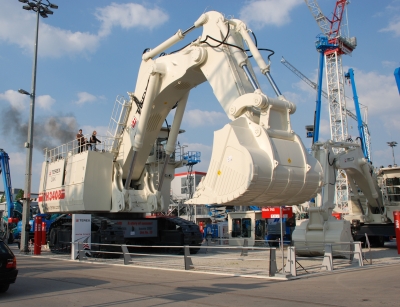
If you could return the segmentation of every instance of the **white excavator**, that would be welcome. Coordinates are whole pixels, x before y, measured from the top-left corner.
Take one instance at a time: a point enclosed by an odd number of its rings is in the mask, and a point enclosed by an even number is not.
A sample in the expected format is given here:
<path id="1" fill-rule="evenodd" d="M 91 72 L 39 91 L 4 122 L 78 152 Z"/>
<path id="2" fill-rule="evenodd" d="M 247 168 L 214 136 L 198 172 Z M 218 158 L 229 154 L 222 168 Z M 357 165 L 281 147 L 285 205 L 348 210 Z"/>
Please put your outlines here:
<path id="1" fill-rule="evenodd" d="M 92 229 L 105 233 L 91 239 L 103 243 L 138 243 L 137 232 L 129 231 L 130 221 L 144 218 L 149 213 L 166 212 L 169 204 L 170 183 L 174 176 L 174 169 L 182 165 L 175 153 L 176 144 L 190 91 L 205 81 L 210 84 L 217 99 L 231 122 L 215 132 L 212 156 L 207 174 L 198 186 L 189 204 L 219 204 L 249 206 L 264 206 L 297 205 L 317 196 L 327 179 L 318 160 L 308 153 L 299 136 L 291 128 L 290 115 L 296 111 L 295 104 L 289 101 L 282 95 L 270 74 L 270 64 L 265 62 L 251 36 L 251 32 L 241 20 L 227 19 L 220 13 L 211 11 L 201 15 L 194 25 L 185 31 L 180 31 L 153 49 L 146 49 L 143 55 L 134 93 L 129 93 L 129 100 L 121 99 L 119 110 L 112 119 L 115 128 L 109 130 L 108 146 L 102 151 L 78 151 L 68 144 L 47 151 L 41 174 L 39 205 L 42 212 L 53 213 L 91 213 L 95 224 Z M 152 234 L 147 234 L 140 238 L 151 244 L 166 243 L 167 231 L 183 228 L 184 238 L 189 233 L 197 233 L 188 240 L 184 239 L 185 244 L 200 244 L 197 225 L 175 220 L 171 223 L 155 219 Z M 71 230 L 70 220 L 64 215 L 54 222 L 50 231 L 50 245 L 57 249 L 64 249 L 60 241 L 68 242 Z M 314 238 L 307 232 L 304 240 L 317 240 L 337 242 L 343 240 L 342 232 L 330 232 L 335 226 L 343 228 L 343 223 L 329 220 L 329 229 L 322 229 Z M 249 58 L 250 54 L 271 85 L 277 97 L 268 97 L 261 89 Z M 168 49 L 183 39 L 191 30 L 203 27 L 202 35 L 177 51 L 166 53 Z M 173 108 L 175 113 L 172 125 L 168 130 L 162 127 L 164 121 Z M 165 153 L 161 158 L 155 151 L 162 134 L 166 141 L 164 145 Z M 113 236 L 107 233 L 114 225 L 122 226 L 122 233 L 112 230 Z"/>

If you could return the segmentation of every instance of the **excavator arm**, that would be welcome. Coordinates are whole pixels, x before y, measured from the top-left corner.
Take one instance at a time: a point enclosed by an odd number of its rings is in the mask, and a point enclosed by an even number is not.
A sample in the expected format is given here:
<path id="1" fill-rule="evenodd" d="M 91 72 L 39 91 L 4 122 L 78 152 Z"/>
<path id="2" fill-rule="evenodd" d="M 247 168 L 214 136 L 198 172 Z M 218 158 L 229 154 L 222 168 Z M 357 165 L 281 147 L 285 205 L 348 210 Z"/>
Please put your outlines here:
<path id="1" fill-rule="evenodd" d="M 120 164 L 121 170 L 119 189 L 114 189 L 112 195 L 129 202 L 134 202 L 136 192 L 131 188 L 140 185 L 148 156 L 163 122 L 173 107 L 177 104 L 177 108 L 166 148 L 167 159 L 173 152 L 190 90 L 208 80 L 217 99 L 232 122 L 215 133 L 212 157 L 207 175 L 200 184 L 189 204 L 217 204 L 263 205 L 298 204 L 311 198 L 319 189 L 322 173 L 319 163 L 307 152 L 300 139 L 293 131 L 290 124 L 290 114 L 295 113 L 295 105 L 287 100 L 280 94 L 269 73 L 269 66 L 265 62 L 250 37 L 246 25 L 238 19 L 227 20 L 218 12 L 209 12 L 202 15 L 195 23 L 193 28 L 203 26 L 203 35 L 178 52 L 156 58 L 154 57 L 183 38 L 185 32 L 178 31 L 174 36 L 152 50 L 144 53 L 133 98 L 137 102 L 139 97 L 144 97 L 143 101 L 133 106 L 128 117 L 130 122 L 136 122 L 135 126 L 128 129 L 123 138 L 123 147 L 116 162 Z M 270 98 L 262 92 L 248 57 L 244 51 L 248 47 L 261 71 L 275 87 L 278 98 Z M 165 206 L 157 206 L 157 210 L 165 210 Z M 127 201 L 126 193 L 131 195 Z"/>
<path id="2" fill-rule="evenodd" d="M 293 234 L 293 240 L 299 254 L 311 255 L 322 254 L 322 247 L 317 244 L 323 242 L 337 243 L 342 242 L 349 242 L 353 241 L 351 230 L 350 220 L 337 220 L 332 216 L 332 212 L 335 206 L 335 182 L 338 170 L 345 170 L 352 193 L 349 203 L 358 210 L 365 219 L 368 212 L 376 212 L 375 208 L 383 214 L 383 208 L 381 191 L 378 186 L 378 182 L 372 166 L 364 156 L 362 149 L 358 143 L 328 141 L 324 143 L 313 143 L 313 154 L 321 164 L 324 171 L 323 188 L 316 198 L 315 205 L 309 208 L 309 219 L 304 221 L 297 226 Z M 344 250 L 348 249 L 347 245 L 339 246 L 335 249 Z M 335 154 L 334 149 L 343 149 Z"/>
<path id="3" fill-rule="evenodd" d="M 299 204 L 312 198 L 320 189 L 323 174 L 320 163 L 308 153 L 298 135 L 291 128 L 290 115 L 296 111 L 295 104 L 289 101 L 281 94 L 270 73 L 270 66 L 265 62 L 250 36 L 246 26 L 241 20 L 224 18 L 222 14 L 212 11 L 204 14 L 186 31 L 179 31 L 164 42 L 143 54 L 134 92 L 129 93 L 130 100 L 122 102 L 124 107 L 117 121 L 118 129 L 111 135 L 114 140 L 110 152 L 83 152 L 70 151 L 61 157 L 52 155 L 43 165 L 40 187 L 40 205 L 44 212 L 86 212 L 97 211 L 143 213 L 167 211 L 171 183 L 177 164 L 173 162 L 176 143 L 189 95 L 192 89 L 207 81 L 212 88 L 214 94 L 231 122 L 215 132 L 213 149 L 209 170 L 197 188 L 189 204 L 211 204 L 272 206 Z M 165 159 L 154 159 L 154 145 L 158 140 L 164 120 L 175 107 L 175 114 L 165 147 Z M 263 93 L 245 49 L 250 52 L 261 72 L 270 83 L 277 97 L 269 97 Z M 179 50 L 166 54 L 167 49 L 184 39 L 187 33 L 200 26 L 203 31 L 200 37 Z"/>

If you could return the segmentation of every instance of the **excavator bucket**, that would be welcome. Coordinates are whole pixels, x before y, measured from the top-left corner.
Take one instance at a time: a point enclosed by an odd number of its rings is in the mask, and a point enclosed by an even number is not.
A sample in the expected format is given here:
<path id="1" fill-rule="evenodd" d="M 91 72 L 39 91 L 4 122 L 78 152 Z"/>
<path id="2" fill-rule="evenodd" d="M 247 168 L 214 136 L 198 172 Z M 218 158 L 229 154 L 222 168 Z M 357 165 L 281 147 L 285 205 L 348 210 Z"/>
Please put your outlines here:
<path id="1" fill-rule="evenodd" d="M 299 137 L 293 133 L 287 135 L 283 134 L 279 137 L 271 137 L 268 130 L 244 117 L 239 117 L 214 134 L 214 142 L 212 156 L 207 174 L 199 184 L 192 199 L 188 200 L 186 204 L 221 204 L 247 206 L 255 205 L 261 206 L 293 205 L 307 201 L 319 191 L 322 177 L 322 170 L 318 161 L 307 152 Z"/>

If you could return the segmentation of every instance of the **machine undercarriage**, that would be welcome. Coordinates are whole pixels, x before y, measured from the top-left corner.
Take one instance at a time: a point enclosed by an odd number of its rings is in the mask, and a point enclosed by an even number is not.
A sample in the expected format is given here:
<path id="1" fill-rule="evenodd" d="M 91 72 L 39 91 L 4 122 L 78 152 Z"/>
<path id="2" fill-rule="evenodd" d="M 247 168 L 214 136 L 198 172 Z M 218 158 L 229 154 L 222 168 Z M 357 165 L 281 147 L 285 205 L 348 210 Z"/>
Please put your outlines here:
<path id="1" fill-rule="evenodd" d="M 192 222 L 176 217 L 157 216 L 149 218 L 139 218 L 134 214 L 105 214 L 97 215 L 93 214 L 91 220 L 92 224 L 91 231 L 90 255 L 100 257 L 119 257 L 119 254 L 115 254 L 99 253 L 103 251 L 119 253 L 122 252 L 120 246 L 115 246 L 124 244 L 129 245 L 152 246 L 162 245 L 163 246 L 181 246 L 188 245 L 192 247 L 200 246 L 203 240 L 199 226 Z M 72 227 L 72 215 L 61 215 L 51 225 L 48 236 L 49 246 L 50 250 L 55 253 L 71 253 Z M 127 224 L 150 222 L 156 222 L 156 232 L 143 237 L 137 237 L 129 235 L 130 231 L 127 231 Z M 157 249 L 156 252 L 180 253 L 183 249 L 170 247 L 166 250 Z M 190 248 L 191 253 L 197 253 L 200 248 Z M 143 252 L 144 248 L 137 248 L 129 247 L 130 250 L 139 250 Z M 154 250 L 149 251 L 154 252 Z"/>

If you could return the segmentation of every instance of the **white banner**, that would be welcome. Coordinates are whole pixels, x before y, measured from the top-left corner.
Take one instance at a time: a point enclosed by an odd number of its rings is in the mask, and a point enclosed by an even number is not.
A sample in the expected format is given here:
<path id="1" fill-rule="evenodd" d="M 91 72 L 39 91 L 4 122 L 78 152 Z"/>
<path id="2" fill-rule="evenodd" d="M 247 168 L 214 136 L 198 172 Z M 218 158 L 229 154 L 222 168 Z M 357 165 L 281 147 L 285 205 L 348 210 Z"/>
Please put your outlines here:
<path id="1" fill-rule="evenodd" d="M 91 236 L 91 214 L 72 214 L 72 241 L 73 243 L 71 249 L 71 259 L 74 260 L 78 258 L 78 243 L 81 243 L 82 250 L 90 250 Z"/>

